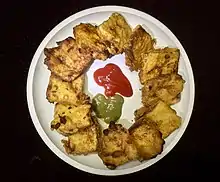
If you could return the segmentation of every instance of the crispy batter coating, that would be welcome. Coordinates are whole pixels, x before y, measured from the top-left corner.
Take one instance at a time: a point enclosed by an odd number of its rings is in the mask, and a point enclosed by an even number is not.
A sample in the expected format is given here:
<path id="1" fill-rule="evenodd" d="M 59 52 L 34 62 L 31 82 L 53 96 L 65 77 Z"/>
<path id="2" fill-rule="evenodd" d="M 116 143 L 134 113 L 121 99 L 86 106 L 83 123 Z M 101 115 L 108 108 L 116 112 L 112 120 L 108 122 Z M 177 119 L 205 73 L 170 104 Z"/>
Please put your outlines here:
<path id="1" fill-rule="evenodd" d="M 162 133 L 162 137 L 163 139 L 167 137 L 168 136 L 181 125 L 181 117 L 180 117 L 177 115 L 175 110 L 165 103 L 161 101 L 159 101 L 157 105 L 151 110 L 148 109 L 150 108 L 143 107 L 135 111 L 135 117 L 136 123 L 137 121 L 145 119 L 150 120 L 156 124 L 158 130 Z"/>
<path id="2" fill-rule="evenodd" d="M 91 116 L 91 105 L 89 104 L 82 105 L 76 106 L 64 104 L 56 104 L 54 114 L 54 119 L 51 123 L 51 128 L 52 130 L 55 129 L 61 134 L 65 136 L 67 136 L 77 132 L 81 129 L 85 128 L 91 125 L 92 121 Z"/>
<path id="3" fill-rule="evenodd" d="M 159 76 L 150 80 L 146 81 L 144 86 L 142 89 L 142 100 L 143 104 L 147 107 L 153 107 L 161 100 L 168 104 L 169 105 L 179 102 L 180 98 L 180 93 L 182 92 L 184 83 L 185 82 L 180 75 L 176 74 L 169 74 L 171 75 L 167 75 Z"/>
<path id="4" fill-rule="evenodd" d="M 175 110 L 170 107 L 170 106 L 165 103 L 161 101 L 157 104 L 157 105 L 152 111 L 147 114 L 146 113 L 146 118 L 148 118 L 156 123 L 158 128 L 162 134 L 162 137 L 165 138 L 168 136 L 181 125 L 181 118 L 177 115 Z"/>
<path id="5" fill-rule="evenodd" d="M 98 153 L 104 164 L 110 169 L 114 169 L 118 166 L 123 164 L 131 160 L 134 160 L 138 158 L 137 151 L 130 137 L 129 133 L 127 129 L 123 128 L 121 124 L 115 124 L 114 122 L 110 122 L 109 128 L 104 130 L 102 138 L 101 138 L 99 151 Z"/>
<path id="6" fill-rule="evenodd" d="M 166 48 L 162 49 L 159 49 L 151 51 L 144 55 L 143 58 L 139 75 L 140 79 L 140 82 L 143 84 L 148 80 L 155 78 L 161 75 L 165 75 L 173 73 L 177 73 L 178 69 L 179 58 L 180 54 L 179 49 L 175 48 Z"/>
<path id="7" fill-rule="evenodd" d="M 126 47 L 128 43 L 129 38 L 131 34 L 132 30 L 128 23 L 126 21 L 124 17 L 118 13 L 113 13 L 109 18 L 109 19 L 105 21 L 100 25 L 98 27 L 98 33 L 101 38 L 105 43 L 110 54 L 113 55 L 119 54 L 123 52 Z"/>
<path id="8" fill-rule="evenodd" d="M 104 60 L 108 58 L 109 54 L 105 45 L 99 36 L 97 31 L 97 27 L 87 23 L 82 23 L 73 28 L 73 32 L 76 39 L 77 45 L 82 48 L 89 51 L 93 57 L 95 59 L 99 59 Z"/>
<path id="9" fill-rule="evenodd" d="M 72 81 L 82 74 L 82 73 L 92 62 L 92 57 L 90 53 L 84 49 L 79 48 L 76 43 L 76 42 L 73 38 L 69 37 L 68 38 L 60 42 L 58 42 L 58 47 L 50 48 L 46 48 L 45 47 L 44 52 L 46 56 L 45 60 L 45 64 L 47 65 L 49 70 L 54 74 L 58 76 L 62 79 L 66 81 Z"/>
<path id="10" fill-rule="evenodd" d="M 152 38 L 144 29 L 141 25 L 137 25 L 133 31 L 130 38 L 128 47 L 125 51 L 126 65 L 129 66 L 131 71 L 136 70 L 134 71 L 138 71 L 141 68 L 143 56 L 147 53 L 154 48 L 154 44 L 155 42 Z"/>
<path id="11" fill-rule="evenodd" d="M 85 94 L 79 91 L 81 90 L 81 86 L 83 86 L 82 81 L 83 77 L 80 77 L 72 82 L 73 83 L 66 82 L 62 80 L 56 76 L 52 74 L 51 74 L 48 86 L 46 95 L 49 102 L 53 103 L 54 102 L 75 105 L 79 105 L 90 102 L 89 101 L 89 97 Z"/>
<path id="12" fill-rule="evenodd" d="M 63 145 L 65 149 L 68 154 L 77 155 L 87 155 L 87 154 L 96 152 L 98 148 L 99 144 L 100 127 L 98 123 L 97 122 L 93 120 L 93 124 L 91 126 L 77 132 L 69 136 L 68 135 L 68 140 L 62 140 Z"/>
<path id="13" fill-rule="evenodd" d="M 162 135 L 160 131 L 157 128 L 156 124 L 144 118 L 142 121 L 139 121 L 133 124 L 129 129 L 129 130 L 132 140 L 136 147 L 139 155 L 142 160 L 146 160 L 155 157 L 162 152 L 163 148 L 164 140 L 162 139 Z"/>

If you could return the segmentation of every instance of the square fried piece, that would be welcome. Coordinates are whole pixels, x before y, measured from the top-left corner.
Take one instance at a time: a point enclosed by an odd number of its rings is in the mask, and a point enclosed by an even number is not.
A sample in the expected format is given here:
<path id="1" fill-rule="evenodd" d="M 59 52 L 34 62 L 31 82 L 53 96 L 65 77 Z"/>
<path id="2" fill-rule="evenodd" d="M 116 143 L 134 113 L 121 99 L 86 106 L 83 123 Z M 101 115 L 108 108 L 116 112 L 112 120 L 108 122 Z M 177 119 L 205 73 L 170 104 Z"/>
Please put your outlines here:
<path id="1" fill-rule="evenodd" d="M 104 164 L 110 169 L 114 169 L 118 166 L 123 164 L 131 160 L 134 160 L 138 158 L 137 151 L 134 145 L 131 140 L 128 130 L 124 128 L 121 124 L 115 124 L 114 122 L 110 122 L 110 124 L 108 128 L 103 131 L 103 135 L 100 141 L 100 146 L 98 154 L 103 161 Z"/>
<path id="2" fill-rule="evenodd" d="M 182 92 L 184 83 L 185 82 L 180 75 L 176 74 L 169 74 L 171 75 L 167 75 L 159 76 L 156 78 L 151 79 L 145 82 L 144 86 L 142 89 L 142 100 L 143 104 L 147 107 L 154 106 L 161 100 L 168 104 L 169 105 L 177 103 L 180 99 L 180 93 Z"/>
<path id="3" fill-rule="evenodd" d="M 99 59 L 104 60 L 108 58 L 109 54 L 105 45 L 102 41 L 98 34 L 97 29 L 97 27 L 87 23 L 81 23 L 73 28 L 73 33 L 76 39 L 77 45 L 83 49 L 84 49 L 90 52 L 94 59 Z"/>
<path id="4" fill-rule="evenodd" d="M 144 118 L 142 121 L 139 121 L 133 124 L 129 129 L 129 130 L 132 140 L 136 147 L 140 158 L 142 160 L 146 160 L 155 157 L 162 152 L 163 148 L 164 140 L 162 139 L 162 135 L 161 133 L 157 128 L 156 124 Z"/>
<path id="5" fill-rule="evenodd" d="M 66 81 L 72 81 L 82 74 L 82 73 L 92 62 L 92 57 L 90 53 L 84 49 L 79 48 L 76 43 L 75 39 L 74 39 L 70 37 L 60 42 L 58 42 L 58 47 L 50 48 L 46 48 L 45 47 L 44 52 L 46 56 L 45 60 L 45 64 L 47 65 L 49 70 L 54 74 L 58 76 L 62 79 Z"/>
<path id="6" fill-rule="evenodd" d="M 178 116 L 177 115 L 175 110 L 165 103 L 161 101 L 160 101 L 153 110 L 145 115 L 145 119 L 146 118 L 155 122 L 159 131 L 162 133 L 162 137 L 165 138 L 168 136 L 181 125 L 181 118 Z"/>
<path id="7" fill-rule="evenodd" d="M 83 86 L 82 82 L 83 76 L 81 77 L 79 77 L 71 83 L 70 82 L 66 82 L 62 80 L 56 76 L 52 74 L 51 74 L 47 90 L 46 94 L 47 96 L 48 101 L 52 103 L 55 102 L 60 103 L 64 103 L 74 105 L 79 105 L 90 102 L 89 101 L 89 97 L 85 94 L 81 92 L 80 91 L 82 86 Z M 75 85 L 75 89 L 74 87 Z"/>
<path id="8" fill-rule="evenodd" d="M 54 119 L 51 123 L 51 129 L 55 129 L 61 134 L 65 136 L 67 136 L 77 132 L 81 129 L 83 129 L 91 125 L 92 121 L 91 116 L 91 105 L 89 104 L 82 105 L 76 106 L 65 104 L 56 104 L 55 108 Z"/>
<path id="9" fill-rule="evenodd" d="M 144 55 L 143 58 L 139 75 L 140 79 L 140 82 L 143 84 L 148 80 L 155 78 L 161 75 L 164 75 L 173 73 L 177 73 L 178 69 L 179 58 L 180 54 L 179 49 L 175 48 L 166 48 L 162 49 L 159 49 L 151 51 Z"/>
<path id="10" fill-rule="evenodd" d="M 101 38 L 105 43 L 107 46 L 108 50 L 111 55 L 119 54 L 123 52 L 128 43 L 129 38 L 131 34 L 132 30 L 128 23 L 127 23 L 125 19 L 121 14 L 117 13 L 113 13 L 109 18 L 109 19 L 105 21 L 100 25 L 98 27 L 98 33 Z"/>
<path id="11" fill-rule="evenodd" d="M 145 54 L 154 48 L 154 44 L 155 42 L 150 35 L 145 30 L 141 25 L 137 25 L 133 31 L 130 38 L 128 47 L 125 51 L 126 65 L 129 66 L 131 71 L 136 70 L 134 71 L 138 71 L 141 67 L 142 61 L 144 54 Z"/>
<path id="12" fill-rule="evenodd" d="M 91 126 L 77 132 L 69 136 L 68 135 L 68 140 L 62 140 L 62 142 L 66 151 L 68 154 L 79 155 L 86 155 L 90 153 L 96 152 L 98 148 L 99 144 L 99 140 L 100 130 L 99 125 L 98 123 L 94 123 Z"/>

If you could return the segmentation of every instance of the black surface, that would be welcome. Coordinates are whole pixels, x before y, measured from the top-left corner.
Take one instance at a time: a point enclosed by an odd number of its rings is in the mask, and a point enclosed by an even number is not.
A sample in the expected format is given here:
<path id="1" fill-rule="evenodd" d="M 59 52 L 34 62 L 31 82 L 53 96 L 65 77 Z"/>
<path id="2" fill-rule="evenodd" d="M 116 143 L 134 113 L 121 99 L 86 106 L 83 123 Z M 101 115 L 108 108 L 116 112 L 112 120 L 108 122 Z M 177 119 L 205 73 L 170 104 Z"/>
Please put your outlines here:
<path id="1" fill-rule="evenodd" d="M 2 4 L 1 9 L 1 40 L 3 40 L 1 52 L 1 64 L 3 76 L 2 88 L 3 84 L 7 85 L 7 89 L 2 89 L 9 96 L 3 96 L 3 102 L 8 109 L 2 115 L 7 118 L 2 120 L 3 123 L 10 123 L 4 126 L 7 135 L 3 139 L 7 144 L 2 146 L 2 151 L 9 154 L 10 160 L 3 156 L 3 160 L 5 163 L 5 169 L 11 169 L 11 173 L 6 176 L 15 178 L 18 181 L 45 181 L 76 180 L 76 177 L 81 177 L 82 180 L 100 179 L 105 178 L 82 172 L 70 166 L 57 157 L 43 142 L 33 126 L 28 110 L 26 100 L 26 82 L 28 70 L 31 60 L 39 44 L 54 26 L 67 17 L 81 10 L 99 5 L 111 4 L 116 5 L 123 5 L 138 9 L 142 11 L 150 14 L 164 23 L 178 37 L 185 49 L 190 59 L 194 72 L 196 87 L 196 91 L 195 106 L 189 126 L 180 141 L 172 151 L 159 162 L 147 169 L 131 175 L 118 177 L 120 179 L 145 179 L 149 181 L 155 180 L 174 179 L 188 179 L 193 176 L 196 179 L 204 179 L 204 177 L 212 177 L 217 176 L 219 159 L 218 148 L 220 143 L 218 139 L 218 118 L 216 112 L 219 108 L 217 103 L 219 99 L 217 86 L 219 82 L 218 70 L 219 58 L 215 55 L 219 52 L 207 51 L 215 45 L 206 43 L 208 39 L 217 39 L 215 32 L 217 27 L 213 25 L 210 31 L 211 19 L 211 13 L 218 13 L 212 8 L 208 7 L 208 3 L 203 5 L 194 1 L 177 1 L 173 0 L 161 1 L 157 0 L 141 1 L 105 1 L 93 1 L 87 2 L 83 0 L 77 1 L 47 1 L 41 2 L 36 0 L 27 2 L 21 1 L 9 1 Z"/>

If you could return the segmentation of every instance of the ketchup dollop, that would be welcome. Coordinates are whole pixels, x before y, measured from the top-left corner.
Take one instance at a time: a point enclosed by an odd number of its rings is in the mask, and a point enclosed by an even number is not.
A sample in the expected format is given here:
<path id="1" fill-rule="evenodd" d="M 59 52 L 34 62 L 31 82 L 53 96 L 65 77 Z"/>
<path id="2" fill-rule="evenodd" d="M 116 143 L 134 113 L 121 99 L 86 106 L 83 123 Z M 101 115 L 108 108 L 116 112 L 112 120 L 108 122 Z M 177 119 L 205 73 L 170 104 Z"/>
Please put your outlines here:
<path id="1" fill-rule="evenodd" d="M 101 68 L 95 71 L 94 74 L 94 79 L 99 86 L 103 86 L 105 89 L 105 95 L 109 97 L 109 96 L 113 96 L 116 94 L 114 93 L 119 93 L 124 96 L 126 97 L 130 97 L 133 95 L 133 91 L 131 85 L 129 81 L 122 72 L 120 68 L 116 65 L 111 63 L 109 64 L 108 64 L 103 68 Z"/>

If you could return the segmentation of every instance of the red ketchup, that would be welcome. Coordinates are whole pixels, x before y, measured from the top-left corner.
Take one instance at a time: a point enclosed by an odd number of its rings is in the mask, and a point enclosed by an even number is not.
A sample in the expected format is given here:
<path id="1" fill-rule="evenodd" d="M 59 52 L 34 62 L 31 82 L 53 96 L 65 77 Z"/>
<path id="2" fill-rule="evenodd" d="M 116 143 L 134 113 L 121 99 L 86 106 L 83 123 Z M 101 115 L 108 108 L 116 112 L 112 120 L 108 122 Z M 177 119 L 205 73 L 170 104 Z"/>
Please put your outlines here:
<path id="1" fill-rule="evenodd" d="M 119 93 L 124 96 L 127 97 L 129 97 L 133 95 L 133 91 L 131 85 L 129 81 L 122 72 L 120 68 L 117 65 L 113 64 L 109 63 L 111 64 L 107 64 L 104 68 L 101 68 L 95 71 L 94 74 L 94 79 L 99 86 L 103 86 L 105 89 L 105 95 L 108 96 L 113 96 L 116 94 L 114 93 Z"/>

